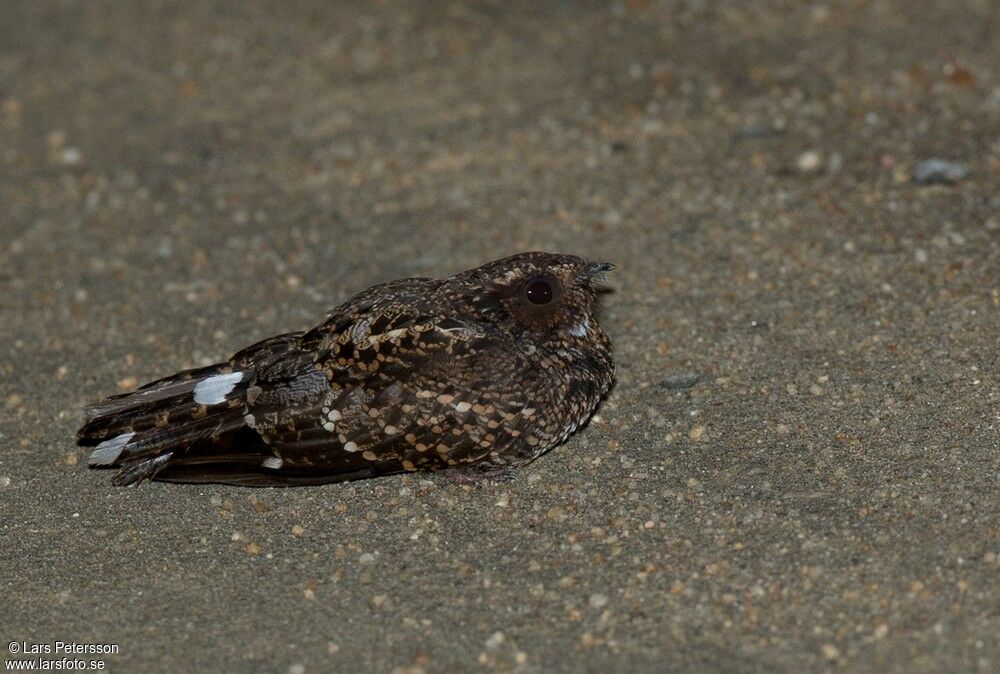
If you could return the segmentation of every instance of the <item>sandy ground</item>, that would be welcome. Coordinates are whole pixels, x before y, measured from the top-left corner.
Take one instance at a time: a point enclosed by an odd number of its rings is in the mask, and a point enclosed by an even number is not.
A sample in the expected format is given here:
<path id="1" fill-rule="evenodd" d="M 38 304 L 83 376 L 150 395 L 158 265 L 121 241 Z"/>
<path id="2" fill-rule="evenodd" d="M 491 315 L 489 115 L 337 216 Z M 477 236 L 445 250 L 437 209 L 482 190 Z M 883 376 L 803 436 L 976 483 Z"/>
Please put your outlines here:
<path id="1" fill-rule="evenodd" d="M 358 672 L 525 671 L 998 671 L 1000 667 L 1000 392 L 1000 144 L 1000 8 L 993 2 L 633 2 L 614 4 L 389 4 L 276 3 L 240 9 L 225 4 L 0 2 L 0 638 L 28 644 L 109 643 L 120 651 L 104 658 L 112 671 Z M 417 475 L 291 491 L 157 485 L 115 489 L 72 443 L 85 402 L 175 370 L 221 359 L 249 341 L 319 322 L 326 309 L 372 283 L 408 275 L 445 275 L 525 248 L 570 252 L 619 262 L 601 319 L 617 350 L 618 384 L 589 427 L 507 483 L 471 488 Z M 920 162 L 933 157 L 961 163 L 955 183 L 921 184 L 911 179 Z"/>

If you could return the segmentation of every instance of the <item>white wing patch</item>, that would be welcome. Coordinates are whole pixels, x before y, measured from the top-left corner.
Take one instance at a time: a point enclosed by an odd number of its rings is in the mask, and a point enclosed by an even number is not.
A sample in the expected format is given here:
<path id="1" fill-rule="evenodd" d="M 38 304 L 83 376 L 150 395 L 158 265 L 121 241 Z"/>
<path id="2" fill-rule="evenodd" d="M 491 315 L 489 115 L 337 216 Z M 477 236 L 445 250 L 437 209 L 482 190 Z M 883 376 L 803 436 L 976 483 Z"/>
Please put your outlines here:
<path id="1" fill-rule="evenodd" d="M 194 389 L 194 402 L 205 405 L 215 405 L 226 401 L 226 397 L 243 378 L 243 372 L 234 372 L 225 374 L 215 375 L 198 382 Z"/>
<path id="2" fill-rule="evenodd" d="M 111 465 L 115 463 L 122 452 L 125 446 L 135 434 L 134 432 L 127 432 L 99 443 L 88 459 L 88 465 L 92 466 Z"/>

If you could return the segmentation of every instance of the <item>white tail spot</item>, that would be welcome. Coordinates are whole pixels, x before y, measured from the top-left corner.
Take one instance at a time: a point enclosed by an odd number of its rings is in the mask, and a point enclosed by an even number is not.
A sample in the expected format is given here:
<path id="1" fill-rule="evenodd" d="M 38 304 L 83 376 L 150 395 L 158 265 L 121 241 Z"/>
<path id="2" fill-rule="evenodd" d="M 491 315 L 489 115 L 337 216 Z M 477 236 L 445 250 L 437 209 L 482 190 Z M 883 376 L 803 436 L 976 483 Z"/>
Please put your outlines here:
<path id="1" fill-rule="evenodd" d="M 264 468 L 277 470 L 281 468 L 283 464 L 283 459 L 279 457 L 267 457 L 262 461 L 262 465 Z"/>
<path id="2" fill-rule="evenodd" d="M 128 432 L 99 443 L 88 459 L 89 466 L 111 465 L 115 463 L 121 454 L 125 446 L 135 434 L 134 432 Z"/>
<path id="3" fill-rule="evenodd" d="M 243 378 L 243 372 L 233 372 L 209 377 L 199 382 L 194 389 L 194 402 L 205 405 L 213 405 L 225 402 L 226 397 Z"/>

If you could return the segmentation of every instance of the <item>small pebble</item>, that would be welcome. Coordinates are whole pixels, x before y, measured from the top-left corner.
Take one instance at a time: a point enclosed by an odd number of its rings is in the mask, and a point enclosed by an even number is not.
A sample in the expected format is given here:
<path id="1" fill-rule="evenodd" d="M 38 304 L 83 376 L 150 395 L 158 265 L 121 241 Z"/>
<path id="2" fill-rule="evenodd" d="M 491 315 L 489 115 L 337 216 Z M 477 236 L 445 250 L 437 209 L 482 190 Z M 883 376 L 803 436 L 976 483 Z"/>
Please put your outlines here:
<path id="1" fill-rule="evenodd" d="M 590 595 L 588 602 L 591 608 L 596 609 L 600 609 L 604 607 L 608 603 L 609 599 L 606 595 L 599 593 L 595 593 Z"/>
<path id="2" fill-rule="evenodd" d="M 119 390 L 124 392 L 134 390 L 138 384 L 138 380 L 135 376 L 130 376 L 119 380 L 117 383 L 117 386 Z"/>
<path id="3" fill-rule="evenodd" d="M 693 387 L 700 379 L 700 375 L 695 373 L 676 373 L 678 374 L 668 375 L 659 381 L 659 386 L 667 390 L 683 390 Z"/>
<path id="4" fill-rule="evenodd" d="M 505 642 L 505 636 L 503 632 L 497 631 L 486 640 L 484 645 L 489 650 L 496 650 Z"/>
<path id="5" fill-rule="evenodd" d="M 823 159 L 822 155 L 819 151 L 811 150 L 803 153 L 796 159 L 796 166 L 800 172 L 807 173 L 814 173 L 821 167 Z"/>
<path id="6" fill-rule="evenodd" d="M 913 173 L 913 181 L 919 184 L 949 184 L 957 182 L 968 176 L 968 168 L 965 164 L 936 158 L 920 161 L 915 167 Z"/>
<path id="7" fill-rule="evenodd" d="M 67 165 L 78 165 L 82 159 L 82 154 L 78 148 L 74 147 L 64 147 L 61 153 L 61 162 Z"/>
<path id="8" fill-rule="evenodd" d="M 366 552 L 361 554 L 358 559 L 360 563 L 365 564 L 373 563 L 375 560 L 375 555 L 371 553 Z"/>

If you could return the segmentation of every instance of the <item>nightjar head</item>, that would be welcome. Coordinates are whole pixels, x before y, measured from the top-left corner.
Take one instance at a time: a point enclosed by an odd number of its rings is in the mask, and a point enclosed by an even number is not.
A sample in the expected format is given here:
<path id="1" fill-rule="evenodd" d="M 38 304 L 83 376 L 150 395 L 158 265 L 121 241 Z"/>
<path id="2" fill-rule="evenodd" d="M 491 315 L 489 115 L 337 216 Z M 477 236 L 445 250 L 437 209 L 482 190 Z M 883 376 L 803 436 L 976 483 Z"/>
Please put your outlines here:
<path id="1" fill-rule="evenodd" d="M 576 256 L 538 252 L 528 252 L 495 261 L 466 273 L 475 291 L 471 301 L 478 314 L 486 316 L 514 337 L 527 336 L 536 341 L 564 343 L 579 340 L 606 339 L 597 324 L 595 313 L 599 288 L 596 283 L 603 273 L 615 267 L 610 263 L 588 261 Z"/>

